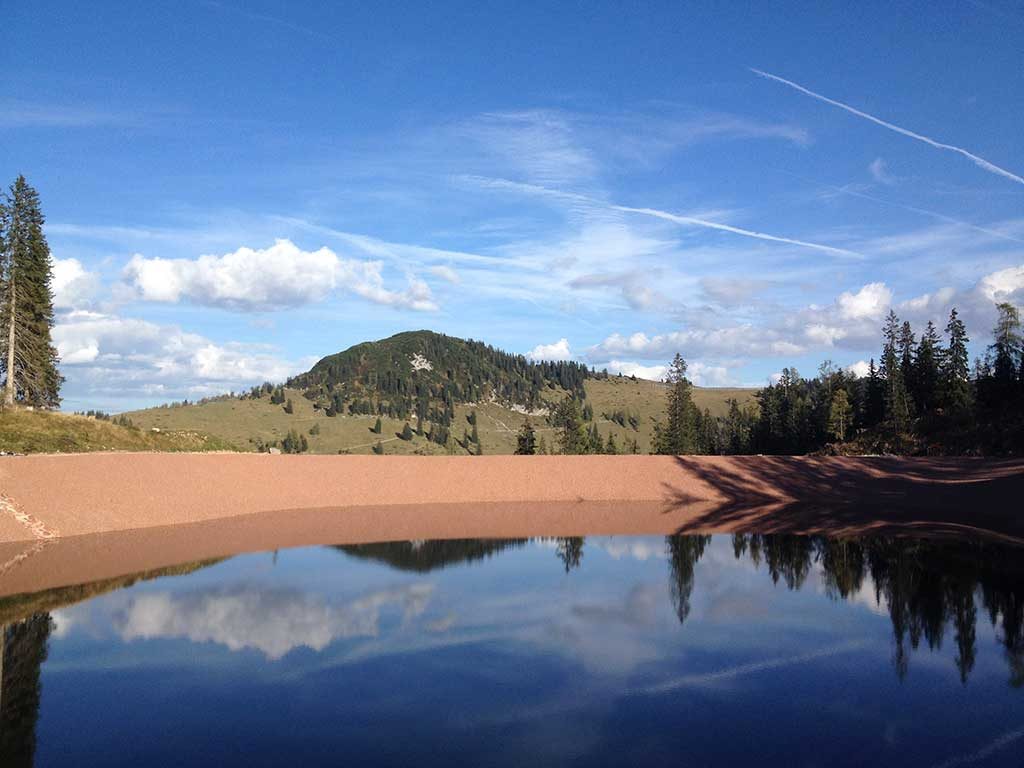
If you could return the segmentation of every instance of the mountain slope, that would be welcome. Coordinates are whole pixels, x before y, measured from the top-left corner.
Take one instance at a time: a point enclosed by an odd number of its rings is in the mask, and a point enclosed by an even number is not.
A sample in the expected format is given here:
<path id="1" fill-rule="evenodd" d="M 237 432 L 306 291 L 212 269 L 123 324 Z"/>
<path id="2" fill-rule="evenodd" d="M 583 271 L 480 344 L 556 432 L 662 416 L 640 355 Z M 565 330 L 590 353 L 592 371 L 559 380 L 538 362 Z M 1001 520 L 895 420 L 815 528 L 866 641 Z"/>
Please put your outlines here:
<path id="1" fill-rule="evenodd" d="M 442 404 L 447 408 L 456 403 L 489 401 L 522 406 L 530 410 L 543 408 L 547 390 L 557 388 L 582 394 L 584 381 L 590 374 L 585 366 L 572 362 L 533 362 L 520 355 L 512 355 L 477 341 L 460 339 L 423 330 L 401 333 L 380 341 L 363 343 L 322 359 L 309 371 L 288 381 L 288 386 L 302 390 L 307 398 L 340 412 L 346 407 L 361 413 L 366 400 L 377 399 L 376 412 L 401 415 L 412 413 L 427 419 L 431 404 Z"/>
<path id="2" fill-rule="evenodd" d="M 153 424 L 126 426 L 109 421 L 80 415 L 36 410 L 14 409 L 0 413 L 0 450 L 16 453 L 76 453 L 98 451 L 186 451 L 236 450 L 233 445 L 189 426 L 184 426 L 175 431 L 152 431 Z"/>
<path id="3" fill-rule="evenodd" d="M 620 449 L 634 440 L 640 452 L 650 452 L 655 421 L 664 418 L 667 387 L 663 383 L 591 373 L 578 363 L 534 363 L 474 341 L 466 341 L 426 331 L 415 331 L 361 344 L 322 359 L 307 372 L 278 387 L 264 385 L 241 397 L 225 397 L 184 405 L 164 406 L 128 413 L 134 423 L 146 429 L 193 430 L 216 435 L 246 450 L 280 443 L 292 430 L 304 436 L 312 453 L 370 453 L 377 444 L 388 454 L 429 454 L 466 453 L 472 446 L 464 439 L 476 429 L 485 454 L 509 454 L 515 451 L 516 435 L 530 410 L 538 438 L 553 448 L 556 431 L 545 421 L 546 405 L 564 398 L 569 391 L 585 399 L 601 437 L 613 434 Z M 753 405 L 754 389 L 693 389 L 696 406 L 717 416 L 726 414 L 730 397 L 744 406 Z M 420 415 L 424 433 L 402 438 L 405 423 L 416 428 Z M 373 431 L 380 418 L 380 433 Z"/>

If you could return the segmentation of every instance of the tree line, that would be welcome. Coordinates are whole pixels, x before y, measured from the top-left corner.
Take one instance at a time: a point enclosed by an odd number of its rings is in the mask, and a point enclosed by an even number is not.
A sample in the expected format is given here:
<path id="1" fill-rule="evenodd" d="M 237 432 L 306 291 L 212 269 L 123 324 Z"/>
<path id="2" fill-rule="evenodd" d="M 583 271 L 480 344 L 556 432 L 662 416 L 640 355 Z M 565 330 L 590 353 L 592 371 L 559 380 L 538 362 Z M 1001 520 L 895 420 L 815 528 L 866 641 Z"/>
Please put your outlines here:
<path id="1" fill-rule="evenodd" d="M 929 454 L 1009 454 L 1024 451 L 1024 369 L 1019 311 L 1011 304 L 1000 303 L 992 342 L 984 356 L 969 364 L 967 331 L 955 308 L 951 311 L 943 338 L 931 321 L 918 338 L 911 325 L 890 311 L 882 330 L 882 345 L 878 365 L 872 357 L 867 376 L 859 377 L 826 361 L 813 379 L 804 378 L 793 368 L 784 368 L 777 380 L 756 393 L 757 409 L 742 409 L 732 400 L 726 417 L 714 417 L 694 405 L 685 360 L 677 354 L 669 369 L 666 418 L 656 427 L 655 452 L 666 454 L 801 454 L 818 452 Z"/>

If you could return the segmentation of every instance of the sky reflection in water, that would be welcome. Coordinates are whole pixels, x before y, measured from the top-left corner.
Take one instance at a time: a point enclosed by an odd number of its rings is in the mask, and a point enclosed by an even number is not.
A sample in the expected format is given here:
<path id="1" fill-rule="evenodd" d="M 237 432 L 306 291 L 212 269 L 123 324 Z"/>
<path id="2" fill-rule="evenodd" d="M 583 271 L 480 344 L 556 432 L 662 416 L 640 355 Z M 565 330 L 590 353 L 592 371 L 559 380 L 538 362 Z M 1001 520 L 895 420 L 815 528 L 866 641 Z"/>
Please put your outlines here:
<path id="1" fill-rule="evenodd" d="M 778 535 L 423 542 L 322 547 L 236 557 L 107 592 L 83 602 L 23 617 L 8 609 L 0 719 L 2 765 L 101 765 L 462 764 L 469 765 L 574 764 L 1013 765 L 1024 753 L 1024 558 L 1018 550 L 986 544 L 895 539 L 829 539 Z"/>

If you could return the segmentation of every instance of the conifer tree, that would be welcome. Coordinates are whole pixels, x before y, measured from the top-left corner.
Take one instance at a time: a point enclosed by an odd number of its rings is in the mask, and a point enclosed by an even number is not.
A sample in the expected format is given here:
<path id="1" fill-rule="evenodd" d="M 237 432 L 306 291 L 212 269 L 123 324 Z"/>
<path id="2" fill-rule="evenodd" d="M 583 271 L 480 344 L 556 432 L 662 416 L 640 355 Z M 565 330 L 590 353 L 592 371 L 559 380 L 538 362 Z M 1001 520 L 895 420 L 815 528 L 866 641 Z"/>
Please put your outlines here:
<path id="1" fill-rule="evenodd" d="M 828 422 L 829 433 L 838 441 L 844 441 L 852 415 L 852 407 L 849 402 L 848 396 L 845 388 L 839 386 L 833 393 L 830 406 Z"/>
<path id="2" fill-rule="evenodd" d="M 939 364 L 942 351 L 937 330 L 932 322 L 929 320 L 916 351 L 913 367 L 914 398 L 920 411 L 927 412 L 935 407 L 937 399 L 937 392 L 939 384 Z"/>
<path id="3" fill-rule="evenodd" d="M 379 439 L 374 445 L 372 449 L 374 454 L 379 455 L 384 455 L 384 447 L 381 441 Z"/>
<path id="4" fill-rule="evenodd" d="M 558 439 L 562 454 L 579 454 L 586 453 L 588 440 L 584 429 L 579 401 L 574 397 L 570 395 L 556 405 L 550 417 L 552 426 L 559 430 Z"/>
<path id="5" fill-rule="evenodd" d="M 883 329 L 884 341 L 882 362 L 885 381 L 885 416 L 896 435 L 902 435 L 907 431 L 911 415 L 909 399 L 900 358 L 901 343 L 905 341 L 899 321 L 894 311 L 891 309 Z"/>
<path id="6" fill-rule="evenodd" d="M 671 386 L 668 397 L 667 412 L 667 423 L 663 428 L 659 424 L 656 447 L 658 453 L 675 455 L 693 453 L 696 447 L 698 411 L 692 401 L 691 384 L 686 376 L 687 364 L 681 355 L 677 353 L 670 366 L 667 380 Z"/>
<path id="7" fill-rule="evenodd" d="M 288 414 L 294 414 L 294 408 L 292 400 L 288 398 L 284 406 L 284 412 Z"/>
<path id="8" fill-rule="evenodd" d="M 380 435 L 382 431 L 382 422 L 380 417 L 378 417 L 372 430 L 376 434 Z"/>
<path id="9" fill-rule="evenodd" d="M 1018 366 L 1021 356 L 1022 347 L 1020 318 L 1018 309 L 1011 304 L 1004 302 L 997 305 L 998 316 L 997 323 L 993 331 L 993 343 L 989 348 L 993 358 L 993 377 L 1005 396 L 1014 388 L 1018 375 Z"/>
<path id="10" fill-rule="evenodd" d="M 900 371 L 904 385 L 909 394 L 913 394 L 916 388 L 916 384 L 914 380 L 914 361 L 916 353 L 916 341 L 909 321 L 904 321 L 900 327 L 899 342 Z"/>
<path id="11" fill-rule="evenodd" d="M 528 417 L 524 423 L 517 437 L 517 447 L 515 453 L 518 455 L 534 455 L 536 452 L 536 434 L 531 421 Z"/>
<path id="12" fill-rule="evenodd" d="M 59 392 L 63 379 L 57 368 L 59 358 L 50 336 L 54 321 L 51 257 L 43 229 L 44 220 L 38 194 L 20 175 L 6 194 L 0 198 L 0 370 L 5 378 L 3 402 L 7 407 L 17 403 L 48 408 L 60 406 Z"/>
<path id="13" fill-rule="evenodd" d="M 866 385 L 864 412 L 864 423 L 869 427 L 878 425 L 884 417 L 885 388 L 875 364 L 874 358 L 870 359 L 869 366 L 869 373 Z"/>
<path id="14" fill-rule="evenodd" d="M 619 453 L 618 447 L 613 434 L 610 430 L 608 436 L 605 446 L 604 454 L 615 455 Z"/>
<path id="15" fill-rule="evenodd" d="M 408 422 L 406 422 L 400 435 L 401 439 L 407 441 L 411 441 L 413 438 L 413 432 Z"/>
<path id="16" fill-rule="evenodd" d="M 947 349 L 942 358 L 940 370 L 940 397 L 943 407 L 955 412 L 962 412 L 968 410 L 971 404 L 970 369 L 967 345 L 969 341 L 965 326 L 958 316 L 957 310 L 953 307 L 945 330 L 948 338 Z"/>

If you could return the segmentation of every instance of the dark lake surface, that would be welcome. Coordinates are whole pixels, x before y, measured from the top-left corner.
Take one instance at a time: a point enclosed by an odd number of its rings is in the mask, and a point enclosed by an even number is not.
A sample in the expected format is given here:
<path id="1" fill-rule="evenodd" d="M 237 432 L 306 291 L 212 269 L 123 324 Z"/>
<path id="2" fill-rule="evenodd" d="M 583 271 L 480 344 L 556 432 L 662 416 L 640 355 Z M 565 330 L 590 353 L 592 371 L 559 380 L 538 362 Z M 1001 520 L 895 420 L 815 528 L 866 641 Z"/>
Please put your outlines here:
<path id="1" fill-rule="evenodd" d="M 559 765 L 1024 766 L 1024 551 L 1008 546 L 968 541 L 725 535 L 408 542 L 294 549 L 182 566 L 169 573 L 0 600 L 4 629 L 0 725 L 0 766 Z"/>

